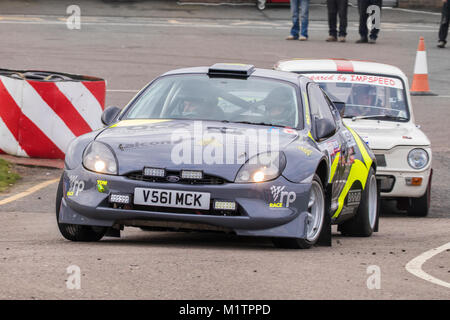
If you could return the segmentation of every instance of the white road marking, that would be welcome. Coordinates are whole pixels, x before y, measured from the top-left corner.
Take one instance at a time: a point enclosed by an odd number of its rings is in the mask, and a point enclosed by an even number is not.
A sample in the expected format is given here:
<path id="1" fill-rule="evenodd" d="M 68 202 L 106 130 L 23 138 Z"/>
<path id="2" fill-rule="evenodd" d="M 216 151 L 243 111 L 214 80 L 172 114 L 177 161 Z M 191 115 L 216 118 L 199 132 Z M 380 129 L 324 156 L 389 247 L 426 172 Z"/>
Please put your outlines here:
<path id="1" fill-rule="evenodd" d="M 49 180 L 41 183 L 30 188 L 25 191 L 6 198 L 1 200 L 0 201 L 0 206 L 12 202 L 29 195 L 49 185 L 54 183 L 59 182 L 59 179 L 52 179 L 54 180 Z"/>
<path id="2" fill-rule="evenodd" d="M 433 257 L 438 254 L 446 250 L 450 250 L 450 242 L 437 248 L 435 248 L 425 252 L 408 262 L 405 267 L 407 271 L 418 277 L 422 279 L 438 285 L 443 286 L 450 289 L 450 283 L 444 281 L 434 277 L 430 275 L 422 270 L 422 266 L 425 262 Z"/>
<path id="3" fill-rule="evenodd" d="M 441 13 L 432 12 L 426 11 L 416 10 L 401 8 L 395 8 L 383 7 L 383 9 L 389 9 L 395 11 L 402 11 L 412 13 L 423 14 L 427 14 L 432 15 L 441 16 Z"/>
<path id="4" fill-rule="evenodd" d="M 214 28 L 237 29 L 269 29 L 284 30 L 290 27 L 290 22 L 283 20 L 259 21 L 252 20 L 234 19 L 218 22 L 214 20 L 201 19 L 197 20 L 183 18 L 179 19 L 143 18 L 134 19 L 134 23 L 129 20 L 118 17 L 92 17 L 85 17 L 82 21 L 82 25 L 91 26 L 110 26 L 133 27 L 171 27 Z M 7 16 L 0 16 L 0 24 L 23 24 L 62 25 L 66 25 L 66 18 L 54 16 L 34 16 L 30 15 L 26 16 L 9 15 Z M 437 32 L 436 26 L 431 24 L 416 24 L 394 23 L 381 23 L 382 32 L 416 32 L 425 33 L 423 32 L 433 33 Z M 328 30 L 326 23 L 310 22 L 310 30 L 317 31 Z M 358 30 L 358 25 L 348 27 L 349 31 L 354 31 Z"/>

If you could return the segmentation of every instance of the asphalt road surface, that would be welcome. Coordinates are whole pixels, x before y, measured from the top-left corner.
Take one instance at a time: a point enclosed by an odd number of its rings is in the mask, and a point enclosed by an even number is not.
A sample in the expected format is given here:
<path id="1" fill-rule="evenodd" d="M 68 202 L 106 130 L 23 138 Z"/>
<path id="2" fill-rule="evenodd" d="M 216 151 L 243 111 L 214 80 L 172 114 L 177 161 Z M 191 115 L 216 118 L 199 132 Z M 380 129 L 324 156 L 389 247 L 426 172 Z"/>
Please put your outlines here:
<path id="1" fill-rule="evenodd" d="M 397 65 L 411 78 L 419 35 L 426 37 L 431 89 L 440 96 L 413 98 L 416 121 L 432 141 L 434 173 L 432 191 L 432 208 L 428 218 L 409 218 L 386 204 L 383 209 L 379 232 L 370 238 L 345 238 L 334 231 L 333 246 L 296 251 L 274 249 L 268 240 L 196 233 L 152 233 L 130 228 L 125 229 L 121 239 L 107 238 L 96 244 L 73 243 L 64 240 L 57 230 L 54 211 L 55 183 L 26 196 L 0 206 L 0 299 L 59 299 L 64 298 L 89 299 L 333 299 L 450 299 L 450 248 L 442 247 L 450 242 L 450 149 L 448 120 L 450 116 L 450 76 L 449 49 L 440 50 L 435 47 L 439 16 L 431 13 L 414 13 L 386 8 L 379 40 L 376 45 L 357 45 L 356 9 L 351 8 L 348 42 L 328 44 L 325 7 L 318 5 L 311 8 L 310 41 L 304 42 L 283 40 L 289 31 L 289 11 L 286 7 L 269 8 L 263 14 L 251 7 L 217 8 L 156 3 L 152 8 L 140 3 L 129 5 L 97 1 L 81 1 L 82 23 L 80 30 L 69 30 L 65 23 L 65 5 L 51 1 L 40 1 L 37 6 L 27 1 L 5 1 L 0 4 L 0 67 L 11 69 L 41 69 L 100 76 L 108 81 L 107 105 L 124 106 L 135 92 L 160 73 L 180 67 L 212 64 L 216 62 L 240 62 L 270 68 L 277 60 L 296 57 L 367 59 Z M 17 167 L 24 179 L 0 196 L 0 202 L 43 182 L 58 178 L 62 171 L 38 168 Z M 69 276 L 67 267 L 77 265 L 82 273 L 80 289 L 67 289 L 66 282 Z M 407 271 L 406 264 L 416 257 L 420 268 L 429 276 L 418 277 Z M 374 265 L 381 273 L 379 289 L 366 284 Z M 429 258 L 420 255 L 439 246 Z"/>

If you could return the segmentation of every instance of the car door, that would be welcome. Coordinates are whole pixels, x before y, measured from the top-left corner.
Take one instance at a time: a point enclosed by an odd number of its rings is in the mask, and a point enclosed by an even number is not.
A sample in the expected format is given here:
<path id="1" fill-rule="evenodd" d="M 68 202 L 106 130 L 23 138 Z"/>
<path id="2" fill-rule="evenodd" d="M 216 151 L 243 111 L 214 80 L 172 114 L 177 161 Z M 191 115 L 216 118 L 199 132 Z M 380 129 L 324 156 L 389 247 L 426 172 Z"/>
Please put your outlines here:
<path id="1" fill-rule="evenodd" d="M 331 209 L 332 212 L 338 208 L 338 199 L 344 187 L 346 182 L 344 178 L 346 169 L 346 157 L 348 157 L 348 149 L 347 144 L 341 133 L 342 123 L 339 118 L 337 111 L 326 96 L 320 87 L 314 83 L 310 83 L 307 88 L 312 122 L 312 134 L 320 149 L 327 154 L 329 167 L 329 182 L 332 186 Z M 318 140 L 314 128 L 314 122 L 322 118 L 326 118 L 335 123 L 337 130 L 331 136 L 321 140 Z"/>

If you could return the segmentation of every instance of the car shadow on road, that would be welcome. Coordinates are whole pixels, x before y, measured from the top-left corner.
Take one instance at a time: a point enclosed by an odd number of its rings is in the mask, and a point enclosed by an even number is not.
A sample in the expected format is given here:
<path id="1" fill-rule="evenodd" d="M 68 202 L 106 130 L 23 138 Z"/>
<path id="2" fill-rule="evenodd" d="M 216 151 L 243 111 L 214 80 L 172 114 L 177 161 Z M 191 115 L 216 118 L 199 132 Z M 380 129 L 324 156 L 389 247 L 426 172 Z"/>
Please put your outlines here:
<path id="1" fill-rule="evenodd" d="M 397 210 L 397 205 L 395 200 L 385 200 L 381 202 L 380 213 L 380 217 L 383 218 L 390 218 L 407 217 L 406 211 L 402 211 L 398 209 Z"/>
<path id="2" fill-rule="evenodd" d="M 274 247 L 270 239 L 266 238 L 246 237 L 229 234 L 216 233 L 198 232 L 161 232 L 143 231 L 130 235 L 126 235 L 122 238 L 105 238 L 96 244 L 112 245 L 120 245 L 151 246 L 178 248 L 182 249 L 189 248 L 201 248 L 206 249 L 210 248 L 227 250 L 231 249 L 236 250 L 281 250 Z"/>

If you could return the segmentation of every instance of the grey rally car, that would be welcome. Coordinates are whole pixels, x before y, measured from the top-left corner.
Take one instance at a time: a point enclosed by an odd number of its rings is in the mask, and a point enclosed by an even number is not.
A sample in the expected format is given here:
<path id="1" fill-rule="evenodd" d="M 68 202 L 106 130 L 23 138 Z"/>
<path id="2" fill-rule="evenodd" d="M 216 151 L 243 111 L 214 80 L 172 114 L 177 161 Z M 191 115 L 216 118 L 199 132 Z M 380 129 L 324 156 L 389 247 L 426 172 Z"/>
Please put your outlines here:
<path id="1" fill-rule="evenodd" d="M 375 176 L 376 162 L 373 153 L 355 132 L 343 124 L 340 114 L 346 105 L 333 103 L 317 84 L 305 77 L 291 73 L 255 68 L 251 65 L 231 64 L 216 64 L 210 67 L 197 67 L 170 71 L 155 79 L 138 93 L 124 109 L 109 106 L 101 116 L 105 128 L 81 136 L 72 142 L 66 153 L 65 168 L 57 191 L 56 216 L 60 232 L 67 239 L 74 241 L 98 241 L 104 236 L 119 236 L 124 227 L 132 226 L 148 230 L 171 230 L 176 231 L 199 230 L 226 232 L 244 236 L 270 237 L 278 248 L 308 248 L 317 243 L 331 244 L 331 225 L 336 223 L 343 234 L 353 236 L 370 236 L 378 227 L 378 188 Z"/>

